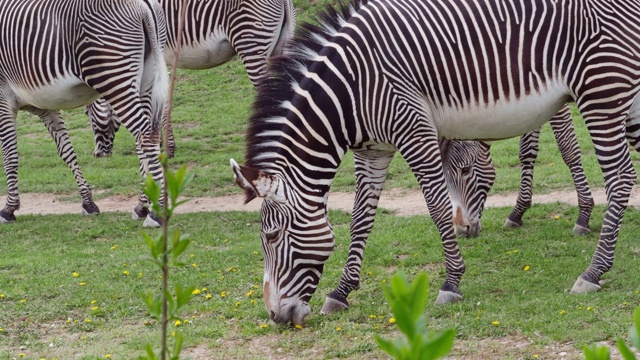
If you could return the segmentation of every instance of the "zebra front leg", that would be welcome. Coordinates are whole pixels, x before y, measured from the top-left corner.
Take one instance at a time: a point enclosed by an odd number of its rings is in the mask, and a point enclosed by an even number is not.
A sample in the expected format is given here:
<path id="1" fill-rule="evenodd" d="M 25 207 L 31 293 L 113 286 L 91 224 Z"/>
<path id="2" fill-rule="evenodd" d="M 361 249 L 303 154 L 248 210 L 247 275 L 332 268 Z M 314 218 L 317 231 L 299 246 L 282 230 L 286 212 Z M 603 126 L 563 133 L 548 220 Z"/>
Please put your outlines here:
<path id="1" fill-rule="evenodd" d="M 0 88 L 0 141 L 2 148 L 3 165 L 7 180 L 7 199 L 4 207 L 0 212 L 0 224 L 17 221 L 14 212 L 20 208 L 20 201 L 18 187 L 18 162 L 17 139 L 17 134 L 15 122 L 16 114 L 15 110 L 9 108 L 6 99 L 3 98 Z"/>
<path id="2" fill-rule="evenodd" d="M 429 213 L 437 228 L 441 238 L 444 250 L 445 260 L 446 278 L 437 298 L 436 304 L 442 304 L 460 301 L 464 298 L 459 290 L 459 284 L 465 271 L 465 267 L 461 252 L 455 234 L 452 216 L 452 207 L 443 171 L 442 162 L 435 131 L 429 128 L 421 133 L 421 139 L 403 139 L 403 146 L 400 151 L 415 175 L 420 185 L 426 201 Z"/>
<path id="3" fill-rule="evenodd" d="M 142 177 L 142 181 L 141 185 L 144 186 L 147 176 L 150 174 L 152 178 L 161 188 L 164 187 L 164 180 L 163 171 L 159 159 L 160 151 L 159 140 L 159 134 L 153 134 L 149 133 L 136 138 L 136 151 L 140 161 L 140 173 Z M 144 219 L 143 227 L 159 227 L 162 222 L 159 215 L 149 209 L 150 201 L 144 192 L 140 192 L 139 203 L 134 209 L 132 216 L 133 220 Z M 164 204 L 164 198 L 161 196 L 158 203 L 162 207 Z"/>
<path id="4" fill-rule="evenodd" d="M 521 136 L 519 150 L 519 157 L 521 165 L 521 175 L 519 191 L 516 203 L 512 211 L 504 223 L 504 227 L 519 227 L 523 225 L 522 217 L 527 210 L 531 207 L 532 201 L 532 189 L 533 173 L 536 159 L 538 154 L 540 129 L 537 129 Z"/>
<path id="5" fill-rule="evenodd" d="M 26 110 L 40 117 L 40 118 L 47 128 L 54 140 L 59 155 L 71 170 L 73 174 L 83 201 L 82 206 L 84 215 L 96 215 L 100 213 L 99 209 L 92 198 L 92 193 L 91 189 L 83 175 L 77 161 L 77 157 L 68 135 L 67 131 L 59 111 L 45 110 L 31 108 Z"/>
<path id="6" fill-rule="evenodd" d="M 350 228 L 351 242 L 347 261 L 338 287 L 327 295 L 325 302 L 321 310 L 321 314 L 330 314 L 349 308 L 347 297 L 354 290 L 359 289 L 361 269 L 366 243 L 374 222 L 378 203 L 388 171 L 389 165 L 394 156 L 394 152 L 369 151 L 354 152 L 356 183 L 356 192 Z"/>
<path id="7" fill-rule="evenodd" d="M 615 248 L 620 227 L 629 199 L 631 191 L 636 181 L 636 174 L 632 164 L 627 144 L 625 140 L 624 113 L 613 112 L 609 113 L 600 109 L 589 111 L 586 105 L 586 109 L 580 108 L 592 138 L 595 150 L 604 178 L 608 205 L 604 218 L 598 243 L 590 265 L 587 269 L 577 280 L 572 288 L 571 293 L 585 293 L 600 290 L 600 279 L 603 274 L 611 269 L 613 265 Z M 584 104 L 590 104 L 587 99 Z"/>
<path id="8" fill-rule="evenodd" d="M 584 235 L 591 231 L 589 224 L 591 214 L 594 206 L 594 202 L 581 161 L 581 154 L 579 144 L 575 134 L 570 110 L 567 104 L 561 112 L 554 116 L 550 123 L 552 129 L 561 154 L 565 163 L 569 168 L 574 183 L 578 198 L 579 214 L 578 218 L 572 232 L 576 235 Z"/>

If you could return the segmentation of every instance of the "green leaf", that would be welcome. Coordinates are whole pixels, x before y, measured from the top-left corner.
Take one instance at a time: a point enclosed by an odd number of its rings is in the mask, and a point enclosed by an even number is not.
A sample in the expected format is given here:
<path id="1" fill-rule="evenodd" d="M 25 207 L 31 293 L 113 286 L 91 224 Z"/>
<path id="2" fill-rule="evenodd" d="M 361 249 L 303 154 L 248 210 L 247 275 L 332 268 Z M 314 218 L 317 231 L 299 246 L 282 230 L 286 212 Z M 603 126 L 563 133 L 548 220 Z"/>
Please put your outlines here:
<path id="1" fill-rule="evenodd" d="M 610 352 L 608 347 L 602 346 L 593 345 L 591 346 L 583 346 L 583 352 L 585 356 L 585 360 L 610 360 Z"/>
<path id="2" fill-rule="evenodd" d="M 176 310 L 180 308 L 189 302 L 190 298 L 191 300 L 192 293 L 195 289 L 195 286 L 191 285 L 184 289 L 183 290 L 180 284 L 176 285 L 176 294 L 177 306 Z"/>
<path id="3" fill-rule="evenodd" d="M 157 360 L 158 358 L 153 350 L 151 345 L 147 344 L 146 349 L 147 356 L 146 358 L 150 360 Z"/>
<path id="4" fill-rule="evenodd" d="M 167 310 L 170 315 L 173 316 L 175 313 L 176 308 L 175 307 L 175 301 L 174 299 L 168 291 L 169 290 L 165 290 L 165 295 L 167 302 Z"/>
<path id="5" fill-rule="evenodd" d="M 150 292 L 148 292 L 141 297 L 146 304 L 150 314 L 150 316 L 157 320 L 161 317 L 161 311 L 162 301 L 160 297 L 156 297 Z"/>
<path id="6" fill-rule="evenodd" d="M 189 241 L 188 235 L 181 236 L 180 231 L 176 229 L 173 235 L 172 259 L 174 260 L 182 254 L 190 244 L 190 239 Z"/>
<path id="7" fill-rule="evenodd" d="M 453 346 L 456 332 L 452 329 L 446 329 L 440 334 L 425 342 L 421 349 L 421 354 L 428 354 L 427 358 L 423 355 L 422 359 L 439 359 L 449 354 Z"/>
<path id="8" fill-rule="evenodd" d="M 624 360 L 636 360 L 636 358 L 634 354 L 631 350 L 622 339 L 618 339 L 617 344 L 617 346 Z"/>
<path id="9" fill-rule="evenodd" d="M 636 349 L 640 351 L 640 307 L 636 307 L 634 313 L 634 326 L 631 328 L 630 333 L 630 339 L 632 343 L 636 348 Z"/>
<path id="10" fill-rule="evenodd" d="M 175 341 L 171 358 L 173 360 L 178 360 L 183 346 L 183 340 L 184 342 L 183 334 L 179 331 L 177 331 L 176 334 Z"/>
<path id="11" fill-rule="evenodd" d="M 157 259 L 157 255 L 154 250 L 155 248 L 155 243 L 153 239 L 149 234 L 145 233 L 142 234 L 147 245 L 152 255 L 155 259 Z"/>
<path id="12" fill-rule="evenodd" d="M 379 335 L 376 335 L 375 339 L 377 344 L 380 349 L 397 359 L 400 354 L 399 348 L 398 350 L 395 345 L 392 341 L 385 339 Z"/>

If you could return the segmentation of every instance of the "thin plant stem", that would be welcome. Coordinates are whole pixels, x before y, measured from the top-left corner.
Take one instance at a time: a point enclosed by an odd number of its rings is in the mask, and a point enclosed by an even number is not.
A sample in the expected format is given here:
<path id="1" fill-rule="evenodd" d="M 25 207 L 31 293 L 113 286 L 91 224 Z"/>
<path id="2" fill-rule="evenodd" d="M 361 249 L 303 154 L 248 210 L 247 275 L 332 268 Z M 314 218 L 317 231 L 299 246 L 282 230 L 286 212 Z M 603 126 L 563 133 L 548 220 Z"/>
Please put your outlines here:
<path id="1" fill-rule="evenodd" d="M 162 161 L 162 165 L 165 178 L 165 183 L 163 184 L 162 191 L 164 202 L 164 210 L 162 216 L 163 245 L 162 288 L 162 313 L 161 317 L 162 329 L 161 334 L 162 338 L 161 355 L 161 360 L 166 360 L 167 351 L 168 305 L 167 300 L 169 271 L 168 264 L 168 234 L 169 236 L 168 225 L 169 216 L 167 208 L 168 197 L 166 183 L 166 175 L 168 171 L 168 161 Z M 179 54 L 182 44 L 182 40 L 186 16 L 186 9 L 188 0 L 183 0 L 182 4 L 175 50 L 174 59 L 172 66 L 171 77 L 167 107 L 166 108 L 166 117 L 165 132 L 163 141 L 164 155 L 168 158 L 167 154 L 169 133 L 171 119 L 172 103 L 174 92 Z"/>

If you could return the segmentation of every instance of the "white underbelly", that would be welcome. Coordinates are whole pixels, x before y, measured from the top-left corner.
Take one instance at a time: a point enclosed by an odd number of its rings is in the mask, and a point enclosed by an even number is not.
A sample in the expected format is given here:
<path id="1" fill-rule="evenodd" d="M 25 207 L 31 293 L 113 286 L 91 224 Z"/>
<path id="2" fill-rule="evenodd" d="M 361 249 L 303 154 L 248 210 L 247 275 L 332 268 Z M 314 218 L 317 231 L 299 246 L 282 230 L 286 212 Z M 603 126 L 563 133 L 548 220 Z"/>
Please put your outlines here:
<path id="1" fill-rule="evenodd" d="M 13 90 L 17 99 L 18 107 L 31 106 L 41 109 L 54 110 L 63 110 L 75 108 L 85 105 L 99 98 L 100 94 L 76 77 L 68 76 L 69 77 L 60 78 L 47 85 L 34 89 L 26 89 L 14 86 Z"/>
<path id="2" fill-rule="evenodd" d="M 178 68 L 195 70 L 204 69 L 208 69 L 222 64 L 231 60 L 236 53 L 231 44 L 227 41 L 226 36 L 214 34 L 205 41 L 188 46 L 181 49 L 180 55 L 178 63 Z M 166 60 L 169 65 L 173 65 L 174 54 L 172 50 L 168 50 L 165 55 Z"/>
<path id="3" fill-rule="evenodd" d="M 521 135 L 537 128 L 551 119 L 561 108 L 568 99 L 565 88 L 559 85 L 550 85 L 541 93 L 536 93 L 508 101 L 501 100 L 491 105 L 477 104 L 462 109 L 450 108 L 440 108 L 431 111 L 440 137 L 451 139 L 488 140 L 496 140 L 509 138 Z"/>

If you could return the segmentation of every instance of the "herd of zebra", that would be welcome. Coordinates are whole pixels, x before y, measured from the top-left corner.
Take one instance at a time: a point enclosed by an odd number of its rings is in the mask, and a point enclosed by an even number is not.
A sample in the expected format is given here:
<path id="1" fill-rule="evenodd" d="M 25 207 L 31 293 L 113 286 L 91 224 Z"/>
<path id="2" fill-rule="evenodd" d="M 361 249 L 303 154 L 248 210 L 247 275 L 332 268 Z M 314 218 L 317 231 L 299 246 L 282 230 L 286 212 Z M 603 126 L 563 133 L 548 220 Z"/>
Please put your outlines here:
<path id="1" fill-rule="evenodd" d="M 521 226 L 523 214 L 531 204 L 531 180 L 538 147 L 539 127 L 549 120 L 564 160 L 570 168 L 578 194 L 580 212 L 573 233 L 587 234 L 593 203 L 581 162 L 568 103 L 574 101 L 588 128 L 604 178 L 608 202 L 600 238 L 590 266 L 578 278 L 571 292 L 581 293 L 599 290 L 600 277 L 612 267 L 618 232 L 636 178 L 626 141 L 640 152 L 640 24 L 640 4 L 632 0 L 498 0 L 482 2 L 467 0 L 355 0 L 324 10 L 316 24 L 301 24 L 293 37 L 295 18 L 292 0 L 189 0 L 178 68 L 203 69 L 218 65 L 238 54 L 258 92 L 247 132 L 245 166 L 230 160 L 237 184 L 245 190 L 247 200 L 263 197 L 260 235 L 264 252 L 264 300 L 272 321 L 301 324 L 311 310 L 308 304 L 317 287 L 326 261 L 334 249 L 334 235 L 325 210 L 330 187 L 343 156 L 350 149 L 355 157 L 356 193 L 351 225 L 351 246 L 340 283 L 327 297 L 321 313 L 330 313 L 348 308 L 348 294 L 359 286 L 362 259 L 390 162 L 399 150 L 418 180 L 444 247 L 446 278 L 435 302 L 446 303 L 463 299 L 459 286 L 465 267 L 455 236 L 477 236 L 485 200 L 495 178 L 489 141 L 522 135 L 520 149 L 522 176 L 519 199 L 505 226 Z M 120 122 L 134 135 L 141 173 L 163 183 L 158 157 L 167 91 L 166 64 L 173 60 L 182 0 L 0 0 L 0 138 L 7 181 L 7 203 L 0 213 L 0 223 L 15 221 L 14 212 L 19 209 L 16 112 L 24 109 L 41 117 L 55 141 L 60 155 L 74 173 L 87 215 L 99 213 L 81 171 L 58 110 L 85 105 L 96 138 L 95 156 L 108 156 Z M 159 218 L 147 209 L 148 198 L 141 192 L 133 217 L 146 219 L 145 226 L 158 226 Z M 171 136 L 168 151 L 176 148 Z"/>

